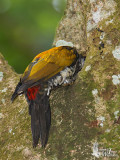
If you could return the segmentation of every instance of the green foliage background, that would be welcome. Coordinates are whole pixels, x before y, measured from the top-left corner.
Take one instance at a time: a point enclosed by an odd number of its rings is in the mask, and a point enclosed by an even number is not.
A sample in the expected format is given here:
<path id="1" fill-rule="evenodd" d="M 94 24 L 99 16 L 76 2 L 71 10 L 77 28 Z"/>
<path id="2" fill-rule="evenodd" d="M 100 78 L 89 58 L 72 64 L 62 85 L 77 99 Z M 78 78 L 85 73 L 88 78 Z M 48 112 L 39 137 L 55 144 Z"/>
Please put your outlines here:
<path id="1" fill-rule="evenodd" d="M 55 32 L 56 27 L 59 21 L 62 16 L 65 5 L 66 0 L 0 0 L 0 51 L 4 56 L 6 60 L 8 60 L 9 64 L 13 66 L 16 71 L 16 72 L 21 73 L 23 72 L 27 65 L 28 65 L 35 55 L 42 51 L 46 50 L 50 48 L 52 44 Z"/>

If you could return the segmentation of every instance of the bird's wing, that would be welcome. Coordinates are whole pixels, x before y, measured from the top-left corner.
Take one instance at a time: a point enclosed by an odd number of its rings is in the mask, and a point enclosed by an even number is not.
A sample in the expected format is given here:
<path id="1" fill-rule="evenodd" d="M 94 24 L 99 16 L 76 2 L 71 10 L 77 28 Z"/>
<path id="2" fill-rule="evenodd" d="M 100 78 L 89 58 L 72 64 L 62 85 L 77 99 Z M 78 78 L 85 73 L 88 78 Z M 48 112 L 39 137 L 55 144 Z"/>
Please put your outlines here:
<path id="1" fill-rule="evenodd" d="M 26 69 L 21 79 L 22 79 L 23 82 L 26 82 L 31 80 L 36 82 L 37 81 L 42 79 L 46 80 L 55 75 L 65 68 L 66 66 L 70 66 L 74 61 L 76 59 L 76 55 L 74 54 L 74 50 L 66 47 L 61 46 L 63 47 L 56 47 L 49 50 L 41 53 L 37 55 Z"/>

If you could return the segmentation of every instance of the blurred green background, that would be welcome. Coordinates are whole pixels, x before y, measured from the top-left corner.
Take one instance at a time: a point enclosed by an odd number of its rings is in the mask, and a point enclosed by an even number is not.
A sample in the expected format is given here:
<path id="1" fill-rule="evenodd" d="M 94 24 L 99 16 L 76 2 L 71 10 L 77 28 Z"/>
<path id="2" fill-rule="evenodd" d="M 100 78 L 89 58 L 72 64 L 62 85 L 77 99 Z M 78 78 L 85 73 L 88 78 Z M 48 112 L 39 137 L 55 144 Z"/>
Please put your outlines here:
<path id="1" fill-rule="evenodd" d="M 8 62 L 14 68 L 16 72 L 21 73 L 25 70 L 26 66 L 30 63 L 33 58 L 38 53 L 48 49 L 51 48 L 55 33 L 56 28 L 64 12 L 65 4 L 66 4 L 66 0 L 0 0 L 0 51 Z"/>

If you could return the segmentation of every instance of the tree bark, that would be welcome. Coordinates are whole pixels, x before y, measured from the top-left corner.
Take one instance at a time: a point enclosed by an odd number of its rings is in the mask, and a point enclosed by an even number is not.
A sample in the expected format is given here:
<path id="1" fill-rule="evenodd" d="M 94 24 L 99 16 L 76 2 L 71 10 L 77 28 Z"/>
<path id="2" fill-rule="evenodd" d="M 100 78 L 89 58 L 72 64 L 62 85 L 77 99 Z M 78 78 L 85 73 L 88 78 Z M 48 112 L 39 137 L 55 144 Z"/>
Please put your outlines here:
<path id="1" fill-rule="evenodd" d="M 10 103 L 10 98 L 16 85 L 19 80 L 20 75 L 16 74 L 4 59 L 2 55 L 0 55 L 0 99 L 1 97 L 0 106 L 0 151 L 1 149 L 0 157 L 2 160 L 11 159 L 26 159 L 35 160 L 39 159 L 60 160 L 74 160 L 107 159 L 112 158 L 119 159 L 120 153 L 120 144 L 119 146 L 120 138 L 120 120 L 119 116 L 120 102 L 120 21 L 120 2 L 116 0 L 68 0 L 65 13 L 58 27 L 53 45 L 59 40 L 64 40 L 70 42 L 72 42 L 80 54 L 86 55 L 86 59 L 84 67 L 78 74 L 77 79 L 73 85 L 60 88 L 52 91 L 50 98 L 50 104 L 52 112 L 52 124 L 48 144 L 45 149 L 41 149 L 39 145 L 36 149 L 32 149 L 32 139 L 30 125 L 30 118 L 28 114 L 28 107 L 23 95 L 17 98 L 13 104 Z"/>

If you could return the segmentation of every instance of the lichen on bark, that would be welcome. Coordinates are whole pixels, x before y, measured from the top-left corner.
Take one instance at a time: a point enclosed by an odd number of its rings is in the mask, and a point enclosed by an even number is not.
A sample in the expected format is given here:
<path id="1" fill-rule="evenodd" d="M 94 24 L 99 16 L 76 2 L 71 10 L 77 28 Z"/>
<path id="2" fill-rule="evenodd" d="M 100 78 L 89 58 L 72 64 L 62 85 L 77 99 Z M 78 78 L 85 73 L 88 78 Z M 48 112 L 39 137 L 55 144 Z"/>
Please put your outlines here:
<path id="1" fill-rule="evenodd" d="M 0 96 L 1 100 L 0 115 L 0 150 L 1 148 L 0 156 L 3 160 L 10 159 L 51 159 L 55 160 L 60 159 L 66 160 L 70 159 L 81 160 L 94 159 L 98 158 L 101 159 L 105 158 L 105 155 L 101 155 L 100 149 L 111 149 L 111 153 L 115 152 L 111 158 L 119 159 L 120 153 L 120 148 L 119 143 L 120 139 L 119 132 L 120 128 L 119 124 L 120 122 L 119 118 L 120 112 L 119 113 L 120 99 L 120 82 L 119 84 L 120 76 L 120 60 L 115 57 L 119 57 L 120 36 L 120 23 L 119 19 L 120 15 L 120 2 L 117 0 L 91 0 L 87 1 L 77 0 L 69 0 L 66 7 L 65 14 L 58 27 L 53 46 L 59 40 L 64 40 L 72 42 L 77 49 L 79 53 L 87 55 L 84 67 L 79 73 L 75 82 L 73 85 L 59 88 L 51 92 L 50 103 L 52 111 L 52 124 L 48 144 L 45 149 L 41 149 L 39 144 L 36 149 L 32 149 L 32 139 L 30 125 L 30 119 L 28 112 L 27 104 L 23 96 L 19 97 L 12 105 L 10 102 L 10 97 L 20 76 L 14 72 L 1 55 L 0 56 L 0 71 L 4 75 L 0 74 Z M 92 148 L 96 145 L 98 150 Z M 111 155 L 107 155 L 106 158 L 110 158 Z"/>

